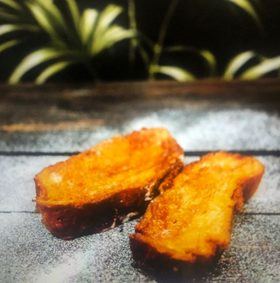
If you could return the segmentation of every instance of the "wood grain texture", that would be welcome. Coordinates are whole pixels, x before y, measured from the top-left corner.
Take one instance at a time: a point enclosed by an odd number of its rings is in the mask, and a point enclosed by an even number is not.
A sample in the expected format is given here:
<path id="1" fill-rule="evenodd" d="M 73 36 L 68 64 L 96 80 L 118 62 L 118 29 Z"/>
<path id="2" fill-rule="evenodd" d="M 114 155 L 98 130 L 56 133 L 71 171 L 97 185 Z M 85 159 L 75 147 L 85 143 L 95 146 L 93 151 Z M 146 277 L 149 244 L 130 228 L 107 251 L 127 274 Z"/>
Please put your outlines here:
<path id="1" fill-rule="evenodd" d="M 41 281 L 94 282 L 248 282 L 280 282 L 280 247 L 279 243 L 280 216 L 280 80 L 267 79 L 253 82 L 235 81 L 228 83 L 220 81 L 200 81 L 192 83 L 180 84 L 173 82 L 121 82 L 91 85 L 47 85 L 38 87 L 31 85 L 9 86 L 0 84 L 0 243 L 0 282 L 37 282 Z M 137 268 L 131 257 L 127 235 L 134 231 L 135 220 L 110 231 L 66 242 L 52 237 L 40 222 L 40 216 L 34 212 L 35 205 L 32 201 L 35 195 L 33 176 L 43 167 L 65 159 L 69 154 L 86 149 L 104 139 L 116 134 L 129 132 L 144 126 L 164 126 L 169 129 L 186 152 L 190 153 L 191 157 L 186 157 L 186 163 L 197 159 L 196 154 L 214 150 L 248 151 L 256 155 L 267 168 L 259 190 L 245 208 L 245 214 L 237 217 L 230 249 L 225 252 L 213 269 L 197 278 L 191 278 L 186 274 L 151 274 Z"/>
<path id="2" fill-rule="evenodd" d="M 269 102 L 265 103 L 259 102 L 242 103 L 235 100 L 210 101 L 206 99 L 199 100 L 193 99 L 183 99 L 176 97 L 171 98 L 125 101 L 102 101 L 98 99 L 93 103 L 86 104 L 88 109 L 78 108 L 79 109 L 61 107 L 56 101 L 49 104 L 42 104 L 32 101 L 28 103 L 4 101 L 0 104 L 0 151 L 81 151 L 113 135 L 124 133 L 143 127 L 159 126 L 168 128 L 186 151 L 201 150 L 280 150 L 280 104 Z"/>
<path id="3" fill-rule="evenodd" d="M 150 81 L 128 82 L 117 82 L 89 84 L 59 84 L 48 84 L 41 86 L 35 86 L 32 84 L 22 84 L 18 86 L 11 86 L 3 84 L 0 85 L 0 93 L 5 96 L 11 99 L 38 99 L 38 92 L 41 98 L 47 101 L 61 97 L 67 99 L 91 97 L 132 98 L 140 97 L 141 99 L 149 97 L 181 96 L 186 97 L 193 96 L 202 97 L 206 96 L 208 99 L 212 97 L 220 97 L 225 98 L 233 96 L 236 99 L 252 99 L 260 98 L 261 100 L 274 99 L 279 100 L 280 83 L 279 79 L 262 79 L 254 81 L 244 81 L 236 80 L 229 82 L 216 79 L 212 80 L 207 79 L 192 82 L 180 83 L 173 81 Z"/>
<path id="4" fill-rule="evenodd" d="M 236 221 L 230 248 L 223 254 L 218 262 L 211 271 L 196 278 L 191 278 L 183 272 L 178 274 L 160 273 L 146 273 L 135 267 L 128 244 L 128 234 L 133 232 L 135 221 L 127 223 L 115 229 L 102 233 L 69 241 L 63 241 L 52 237 L 41 224 L 37 214 L 0 214 L 1 225 L 0 230 L 0 263 L 2 267 L 0 271 L 1 282 L 113 282 L 226 282 L 274 282 L 279 281 L 280 275 L 279 265 L 280 251 L 279 239 L 280 223 L 280 216 L 267 216 L 259 215 L 239 216 Z"/>

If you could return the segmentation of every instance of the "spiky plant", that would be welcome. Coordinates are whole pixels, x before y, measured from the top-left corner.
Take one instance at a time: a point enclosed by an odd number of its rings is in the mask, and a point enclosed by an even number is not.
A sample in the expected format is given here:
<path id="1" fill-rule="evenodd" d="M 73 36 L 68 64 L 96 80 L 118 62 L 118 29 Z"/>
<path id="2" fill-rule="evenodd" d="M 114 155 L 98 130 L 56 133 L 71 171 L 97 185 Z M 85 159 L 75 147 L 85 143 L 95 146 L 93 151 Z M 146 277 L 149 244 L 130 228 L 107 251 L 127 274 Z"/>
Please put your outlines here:
<path id="1" fill-rule="evenodd" d="M 25 5 L 25 1 L 7 0 L 0 0 L 0 20 L 1 18 L 0 27 L 0 39 L 4 38 L 0 44 L 0 53 L 5 51 L 21 43 L 21 39 L 20 35 L 24 32 L 24 35 L 29 34 L 40 31 L 40 29 L 33 18 Z"/>
<path id="2" fill-rule="evenodd" d="M 165 46 L 165 40 L 170 22 L 177 8 L 179 0 L 171 0 L 161 25 L 157 41 L 153 42 L 138 30 L 136 19 L 135 0 L 128 0 L 128 14 L 131 28 L 127 29 L 113 23 L 123 10 L 120 6 L 109 5 L 101 12 L 91 9 L 80 10 L 75 0 L 64 0 L 60 2 L 65 4 L 67 9 L 66 13 L 70 18 L 63 14 L 53 0 L 0 0 L 0 14 L 1 18 L 0 29 L 0 39 L 4 36 L 4 41 L 0 45 L 0 53 L 20 43 L 22 38 L 18 36 L 20 32 L 28 33 L 32 35 L 37 34 L 44 35 L 47 43 L 27 55 L 19 64 L 10 77 L 9 82 L 14 84 L 20 81 L 26 74 L 37 66 L 41 66 L 41 70 L 35 79 L 35 83 L 43 83 L 52 76 L 73 64 L 83 64 L 94 78 L 97 74 L 92 60 L 122 40 L 130 39 L 130 48 L 129 57 L 132 65 L 138 52 L 146 66 L 146 71 L 150 79 L 154 79 L 160 74 L 179 81 L 189 81 L 195 79 L 195 75 L 188 70 L 174 65 L 161 65 L 162 58 L 166 53 L 187 52 L 200 56 L 207 64 L 210 77 L 217 76 L 216 58 L 209 50 L 200 50 L 186 46 Z M 235 78 L 246 79 L 252 79 L 257 78 L 271 71 L 279 69 L 280 63 L 279 57 L 270 59 L 262 57 L 251 51 L 239 54 L 230 61 L 222 76 L 227 81 Z M 259 17 L 250 0 L 223 0 L 242 10 L 253 19 L 257 26 L 261 29 L 262 25 Z M 252 62 L 254 58 L 258 58 L 258 63 Z"/>
<path id="3" fill-rule="evenodd" d="M 187 46 L 165 46 L 165 40 L 169 26 L 180 0 L 171 0 L 164 17 L 160 28 L 157 42 L 153 42 L 139 31 L 137 29 L 135 5 L 135 0 L 128 0 L 129 15 L 131 28 L 138 34 L 138 39 L 131 40 L 131 48 L 130 53 L 133 57 L 135 52 L 139 51 L 139 52 L 146 65 L 149 79 L 154 79 L 159 74 L 169 77 L 178 81 L 191 81 L 195 79 L 195 75 L 190 71 L 177 66 L 163 65 L 160 64 L 160 59 L 165 53 L 176 52 L 188 52 L 200 56 L 207 64 L 209 71 L 209 76 L 213 76 L 216 75 L 216 64 L 217 64 L 215 56 L 208 50 L 200 50 Z M 254 7 L 249 0 L 224 0 L 245 12 L 256 24 L 258 28 L 262 29 L 262 23 Z M 146 47 L 150 48 L 152 52 L 148 52 Z M 147 54 L 153 54 L 150 56 Z"/>
<path id="4" fill-rule="evenodd" d="M 243 80 L 250 80 L 257 79 L 266 75 L 274 71 L 278 71 L 280 68 L 280 56 L 272 58 L 268 58 L 261 55 L 255 52 L 251 51 L 246 51 L 241 53 L 240 53 L 233 57 L 229 62 L 222 76 L 223 79 L 228 80 L 238 79 Z M 255 59 L 258 62 L 254 62 Z"/>
<path id="5" fill-rule="evenodd" d="M 10 12 L 16 9 L 29 13 L 32 19 L 32 29 L 43 32 L 48 37 L 48 43 L 27 55 L 19 64 L 10 76 L 9 81 L 12 84 L 18 83 L 23 77 L 27 73 L 32 69 L 38 66 L 43 66 L 43 69 L 36 78 L 35 82 L 39 84 L 43 83 L 52 76 L 71 65 L 79 63 L 85 65 L 92 76 L 96 77 L 96 71 L 93 65 L 90 63 L 92 59 L 98 56 L 118 43 L 133 36 L 133 31 L 122 27 L 114 22 L 118 16 L 122 13 L 123 9 L 116 5 L 108 5 L 103 11 L 99 12 L 94 9 L 86 9 L 81 13 L 75 0 L 65 0 L 68 12 L 70 16 L 70 24 L 60 10 L 52 0 L 25 0 L 23 4 L 18 4 L 17 0 L 0 0 L 0 2 L 8 6 Z M 23 27 L 18 20 L 13 23 L 13 27 L 9 32 L 17 31 Z M 8 29 L 7 25 L 2 25 L 0 29 Z"/>

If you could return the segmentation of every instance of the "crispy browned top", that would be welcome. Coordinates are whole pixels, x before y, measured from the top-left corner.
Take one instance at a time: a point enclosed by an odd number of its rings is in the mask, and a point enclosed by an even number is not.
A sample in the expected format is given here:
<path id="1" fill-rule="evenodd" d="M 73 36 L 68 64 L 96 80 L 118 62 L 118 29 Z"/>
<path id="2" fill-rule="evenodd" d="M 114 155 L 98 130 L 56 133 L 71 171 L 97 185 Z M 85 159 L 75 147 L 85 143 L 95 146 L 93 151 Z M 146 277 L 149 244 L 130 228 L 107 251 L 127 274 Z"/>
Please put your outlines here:
<path id="1" fill-rule="evenodd" d="M 206 260 L 214 256 L 218 249 L 223 249 L 229 245 L 234 208 L 240 209 L 244 203 L 244 199 L 249 198 L 256 189 L 264 171 L 263 165 L 254 158 L 220 152 L 220 153 L 206 155 L 199 161 L 186 166 L 183 171 L 175 179 L 172 187 L 167 190 L 150 204 L 143 218 L 136 227 L 136 234 L 130 236 L 134 239 L 145 243 L 158 252 L 169 256 L 174 259 L 192 262 L 199 260 Z"/>
<path id="2" fill-rule="evenodd" d="M 182 150 L 166 129 L 158 128 L 152 129 L 144 129 L 137 131 L 125 136 L 118 136 L 103 142 L 82 153 L 72 157 L 65 161 L 46 168 L 39 173 L 35 178 L 38 189 L 36 202 L 39 204 L 50 205 L 58 205 L 71 204 L 77 206 L 90 202 L 96 202 L 106 198 L 118 192 L 133 188 L 142 188 L 157 181 L 165 175 L 173 164 L 175 164 L 183 154 Z"/>

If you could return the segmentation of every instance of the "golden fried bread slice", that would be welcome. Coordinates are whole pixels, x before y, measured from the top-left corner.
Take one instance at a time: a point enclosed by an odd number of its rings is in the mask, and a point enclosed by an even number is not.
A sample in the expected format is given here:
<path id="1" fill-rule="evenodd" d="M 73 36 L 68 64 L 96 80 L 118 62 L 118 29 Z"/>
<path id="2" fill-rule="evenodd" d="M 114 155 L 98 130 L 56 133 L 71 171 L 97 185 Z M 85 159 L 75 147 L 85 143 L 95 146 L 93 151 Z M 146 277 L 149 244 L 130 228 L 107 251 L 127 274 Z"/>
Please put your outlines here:
<path id="1" fill-rule="evenodd" d="M 141 221 L 137 224 L 135 234 L 130 236 L 131 244 L 136 260 L 145 261 L 156 261 L 160 259 L 164 261 L 181 263 L 210 262 L 218 252 L 227 248 L 229 244 L 234 212 L 242 209 L 244 203 L 257 189 L 264 171 L 264 166 L 254 158 L 222 152 L 205 155 L 198 161 L 186 166 L 180 174 L 173 181 L 172 185 L 150 203 Z"/>
<path id="2" fill-rule="evenodd" d="M 120 223 L 124 217 L 135 215 L 144 210 L 146 205 L 156 193 L 159 185 L 165 178 L 175 177 L 183 167 L 181 159 L 183 151 L 166 129 L 154 128 L 137 131 L 125 136 L 118 136 L 105 141 L 78 155 L 71 157 L 67 160 L 48 167 L 41 171 L 35 178 L 36 190 L 37 194 L 36 199 L 37 208 L 42 214 L 44 224 L 54 235 L 67 239 L 84 234 L 100 231 Z"/>

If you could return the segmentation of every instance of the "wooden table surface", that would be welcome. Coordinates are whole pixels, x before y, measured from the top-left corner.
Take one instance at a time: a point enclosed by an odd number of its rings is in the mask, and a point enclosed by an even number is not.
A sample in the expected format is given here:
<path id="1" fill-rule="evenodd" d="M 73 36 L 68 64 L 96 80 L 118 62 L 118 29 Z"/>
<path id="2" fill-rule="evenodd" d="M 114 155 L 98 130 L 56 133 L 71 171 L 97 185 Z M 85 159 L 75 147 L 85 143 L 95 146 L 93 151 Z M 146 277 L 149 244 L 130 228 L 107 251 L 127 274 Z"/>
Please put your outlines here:
<path id="1" fill-rule="evenodd" d="M 260 81 L 255 83 L 237 82 L 228 84 L 220 82 L 206 82 L 190 84 L 160 83 L 116 83 L 92 86 L 55 86 L 35 87 L 26 85 L 17 87 L 0 86 L 0 256 L 0 282 L 165 282 L 169 281 L 180 282 L 204 281 L 211 282 L 280 282 L 280 85 L 279 81 Z M 70 241 L 64 241 L 53 237 L 40 222 L 40 215 L 34 212 L 34 198 L 35 194 L 33 178 L 36 173 L 46 166 L 65 159 L 70 155 L 83 150 L 106 138 L 122 133 L 127 133 L 140 127 L 164 126 L 168 128 L 185 150 L 185 162 L 189 163 L 208 151 L 225 150 L 254 155 L 266 165 L 266 172 L 259 190 L 246 206 L 244 214 L 236 217 L 230 248 L 224 252 L 214 268 L 199 278 L 194 278 L 182 273 L 165 276 L 144 271 L 136 266 L 131 256 L 128 241 L 128 234 L 132 232 L 137 219 L 106 232 L 83 237 Z"/>

